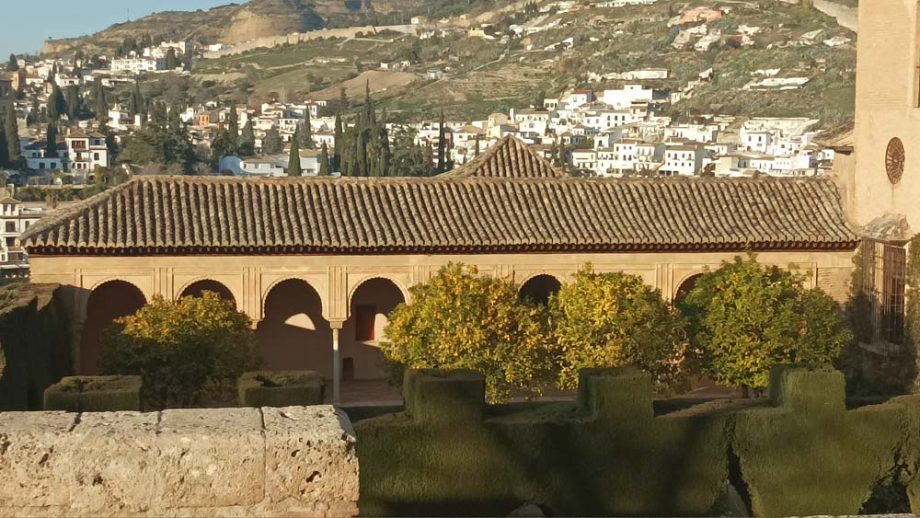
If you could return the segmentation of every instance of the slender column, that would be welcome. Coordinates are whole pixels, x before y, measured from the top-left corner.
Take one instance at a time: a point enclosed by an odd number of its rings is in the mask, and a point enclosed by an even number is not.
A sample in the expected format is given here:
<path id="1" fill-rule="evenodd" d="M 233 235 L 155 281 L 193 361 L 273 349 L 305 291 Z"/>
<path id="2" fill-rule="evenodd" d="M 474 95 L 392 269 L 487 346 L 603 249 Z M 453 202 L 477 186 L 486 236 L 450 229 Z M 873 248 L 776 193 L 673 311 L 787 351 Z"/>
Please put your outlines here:
<path id="1" fill-rule="evenodd" d="M 343 322 L 329 322 L 332 330 L 333 348 L 333 404 L 339 404 L 341 401 L 341 377 L 342 373 L 341 364 L 341 356 L 339 339 L 340 335 L 340 331 L 343 326 Z"/>

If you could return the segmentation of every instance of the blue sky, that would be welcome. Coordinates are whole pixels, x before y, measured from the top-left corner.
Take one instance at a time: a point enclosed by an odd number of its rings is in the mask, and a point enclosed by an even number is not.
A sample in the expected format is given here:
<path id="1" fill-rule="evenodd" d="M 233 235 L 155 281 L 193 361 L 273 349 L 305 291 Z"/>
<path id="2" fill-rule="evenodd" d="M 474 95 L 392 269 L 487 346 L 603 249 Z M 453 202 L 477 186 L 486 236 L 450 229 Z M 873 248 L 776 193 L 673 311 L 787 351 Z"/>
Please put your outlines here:
<path id="1" fill-rule="evenodd" d="M 40 49 L 43 41 L 49 37 L 55 38 L 70 37 L 93 33 L 119 22 L 124 22 L 130 13 L 131 20 L 151 13 L 166 10 L 190 10 L 205 9 L 234 2 L 231 0 L 42 0 L 26 2 L 4 0 L 2 8 L 5 18 L 16 21 L 12 23 L 3 23 L 3 28 L 0 32 L 0 61 L 5 62 L 10 53 L 37 53 Z M 236 0 L 237 4 L 244 0 Z"/>

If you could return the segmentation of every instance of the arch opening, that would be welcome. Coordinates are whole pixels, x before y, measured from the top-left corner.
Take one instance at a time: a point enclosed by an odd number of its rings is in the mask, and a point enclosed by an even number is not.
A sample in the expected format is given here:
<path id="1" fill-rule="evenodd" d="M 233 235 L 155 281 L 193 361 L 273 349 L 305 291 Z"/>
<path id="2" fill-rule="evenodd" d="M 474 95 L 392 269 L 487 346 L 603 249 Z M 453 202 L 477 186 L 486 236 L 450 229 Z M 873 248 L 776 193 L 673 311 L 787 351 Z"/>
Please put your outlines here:
<path id="1" fill-rule="evenodd" d="M 551 275 L 545 274 L 541 274 L 528 279 L 521 287 L 519 291 L 519 297 L 522 301 L 527 300 L 542 305 L 547 305 L 551 296 L 555 295 L 561 290 L 562 284 L 560 280 Z"/>
<path id="2" fill-rule="evenodd" d="M 333 362 L 332 349 L 332 333 L 329 323 L 323 316 L 322 300 L 317 291 L 307 282 L 299 279 L 292 279 L 283 281 L 271 288 L 265 299 L 264 317 L 257 327 L 257 338 L 263 358 L 263 367 L 268 370 L 314 370 L 327 378 L 331 378 Z"/>
<path id="3" fill-rule="evenodd" d="M 404 293 L 395 282 L 384 278 L 373 278 L 361 283 L 353 293 L 350 302 L 350 316 L 343 326 L 341 339 L 343 366 L 343 380 L 360 379 L 380 379 L 386 377 L 384 356 L 378 346 L 384 337 L 384 331 L 388 323 L 389 314 L 400 304 L 406 302 Z"/>
<path id="4" fill-rule="evenodd" d="M 703 273 L 692 275 L 685 279 L 680 285 L 675 293 L 674 302 L 677 303 L 683 300 L 696 286 Z"/>
<path id="5" fill-rule="evenodd" d="M 231 302 L 235 307 L 237 304 L 235 298 L 229 288 L 220 282 L 208 279 L 204 279 L 193 283 L 187 286 L 181 293 L 179 298 L 190 297 L 201 297 L 206 290 L 217 294 L 222 299 Z"/>
<path id="6" fill-rule="evenodd" d="M 98 360 L 103 333 L 109 328 L 116 319 L 135 314 L 139 310 L 148 302 L 140 289 L 126 281 L 115 280 L 104 283 L 95 288 L 90 295 L 87 302 L 86 317 L 81 334 L 79 355 L 80 359 L 78 371 L 80 375 L 95 375 L 98 371 Z"/>

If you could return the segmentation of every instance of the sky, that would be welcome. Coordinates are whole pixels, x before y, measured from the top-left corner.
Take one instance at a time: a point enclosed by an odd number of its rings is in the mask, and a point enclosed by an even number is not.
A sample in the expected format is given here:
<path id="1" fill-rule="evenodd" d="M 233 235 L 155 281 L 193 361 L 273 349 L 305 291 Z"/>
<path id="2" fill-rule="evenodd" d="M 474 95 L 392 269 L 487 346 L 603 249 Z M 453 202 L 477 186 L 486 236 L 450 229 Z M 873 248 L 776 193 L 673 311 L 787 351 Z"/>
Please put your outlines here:
<path id="1" fill-rule="evenodd" d="M 41 48 L 43 41 L 49 37 L 58 38 L 78 36 L 97 32 L 115 23 L 124 22 L 129 17 L 133 20 L 154 12 L 169 10 L 191 10 L 204 9 L 235 2 L 231 0 L 64 0 L 16 1 L 2 0 L 3 17 L 17 22 L 4 24 L 0 34 L 0 61 L 5 62 L 10 53 L 37 53 Z"/>

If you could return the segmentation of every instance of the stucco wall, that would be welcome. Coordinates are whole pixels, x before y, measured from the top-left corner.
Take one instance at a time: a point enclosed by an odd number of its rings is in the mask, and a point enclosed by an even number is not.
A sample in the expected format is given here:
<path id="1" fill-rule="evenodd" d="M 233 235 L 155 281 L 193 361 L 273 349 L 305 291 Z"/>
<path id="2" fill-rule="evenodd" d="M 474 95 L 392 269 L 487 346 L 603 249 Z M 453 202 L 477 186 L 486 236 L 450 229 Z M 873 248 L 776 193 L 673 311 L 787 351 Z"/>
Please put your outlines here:
<path id="1" fill-rule="evenodd" d="M 357 516 L 358 472 L 354 435 L 348 416 L 330 406 L 248 409 L 172 410 L 155 413 L 91 413 L 37 412 L 0 414 L 0 516 Z"/>

